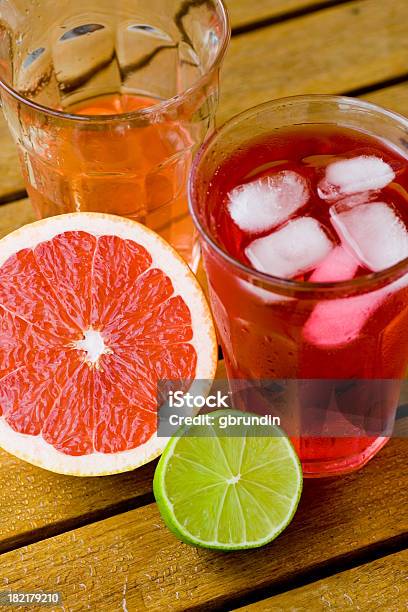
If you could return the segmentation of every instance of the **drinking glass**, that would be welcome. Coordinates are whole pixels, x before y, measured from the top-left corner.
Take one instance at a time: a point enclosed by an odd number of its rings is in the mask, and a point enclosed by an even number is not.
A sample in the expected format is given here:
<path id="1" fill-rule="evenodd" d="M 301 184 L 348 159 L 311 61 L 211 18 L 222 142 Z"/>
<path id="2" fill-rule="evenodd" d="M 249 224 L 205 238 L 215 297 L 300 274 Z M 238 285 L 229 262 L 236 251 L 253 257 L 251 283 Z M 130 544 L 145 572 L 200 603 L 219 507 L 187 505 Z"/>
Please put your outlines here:
<path id="1" fill-rule="evenodd" d="M 326 96 L 302 96 L 274 101 L 247 111 L 228 122 L 205 143 L 194 161 L 189 190 L 191 215 L 200 234 L 204 263 L 208 280 L 210 299 L 226 363 L 227 374 L 231 385 L 246 387 L 243 409 L 254 411 L 255 397 L 267 398 L 273 411 L 285 401 L 282 423 L 300 455 L 305 475 L 311 477 L 327 476 L 345 473 L 360 468 L 384 446 L 392 432 L 401 385 L 408 361 L 408 260 L 403 260 L 391 268 L 347 281 L 319 283 L 278 278 L 255 270 L 234 258 L 222 248 L 213 231 L 213 208 L 222 204 L 217 198 L 213 180 L 221 164 L 258 138 L 269 136 L 278 128 L 308 124 L 333 124 L 355 129 L 377 137 L 406 157 L 408 148 L 408 119 L 362 101 L 349 98 Z M 327 313 L 336 312 L 336 329 L 345 329 L 344 341 L 326 345 L 309 343 L 302 332 L 306 322 L 317 306 Z M 384 298 L 380 316 L 370 313 L 366 326 L 353 338 L 347 338 L 347 318 L 367 308 L 367 300 L 361 299 L 362 295 Z M 327 306 L 330 302 L 340 306 L 331 311 Z"/>
<path id="2" fill-rule="evenodd" d="M 228 44 L 230 32 L 227 14 L 221 0 L 76 0 L 2 0 L 0 8 L 0 87 L 4 114 L 18 148 L 27 190 L 38 218 L 78 211 L 95 211 L 122 215 L 143 223 L 160 233 L 194 266 L 197 262 L 196 241 L 187 206 L 186 183 L 193 153 L 213 126 L 218 99 L 218 81 L 220 65 Z"/>

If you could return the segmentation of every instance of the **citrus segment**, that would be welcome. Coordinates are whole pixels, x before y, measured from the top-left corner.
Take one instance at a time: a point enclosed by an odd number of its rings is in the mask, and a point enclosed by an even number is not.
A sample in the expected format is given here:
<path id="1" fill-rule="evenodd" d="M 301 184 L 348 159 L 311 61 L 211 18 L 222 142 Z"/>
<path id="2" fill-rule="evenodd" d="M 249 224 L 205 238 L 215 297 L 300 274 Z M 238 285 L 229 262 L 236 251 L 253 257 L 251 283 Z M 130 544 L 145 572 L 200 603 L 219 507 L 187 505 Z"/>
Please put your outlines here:
<path id="1" fill-rule="evenodd" d="M 230 414 L 241 416 L 245 414 L 233 411 L 219 411 L 211 414 L 214 420 L 213 425 L 199 425 L 181 429 L 166 448 L 158 464 L 154 478 L 154 494 L 165 523 L 179 538 L 190 544 L 216 549 L 231 550 L 257 547 L 269 542 L 279 535 L 291 521 L 298 505 L 302 487 L 302 474 L 299 460 L 288 438 L 276 427 L 265 428 L 254 424 L 242 425 L 238 435 L 230 437 L 221 420 Z"/>
<path id="2" fill-rule="evenodd" d="M 41 323 L 41 329 L 65 337 L 71 337 L 73 333 L 78 333 L 79 329 L 69 318 L 64 310 L 59 307 L 53 294 L 53 288 L 47 281 L 38 267 L 33 250 L 25 249 L 10 257 L 0 268 L 0 300 L 3 310 L 12 314 L 31 324 Z"/>
<path id="3" fill-rule="evenodd" d="M 198 284 L 186 265 L 167 243 L 147 228 L 129 220 L 93 213 L 77 213 L 44 220 L 23 228 L 0 241 L 0 446 L 31 462 L 59 472 L 93 475 L 131 469 L 160 454 L 166 440 L 157 438 L 158 383 L 162 379 L 176 380 L 213 379 L 216 365 L 216 344 L 210 313 Z"/>
<path id="4" fill-rule="evenodd" d="M 50 349 L 43 352 L 29 351 L 23 356 L 29 364 L 28 368 L 24 366 L 24 360 L 20 361 L 17 367 L 3 376 L 0 382 L 0 414 L 5 415 L 8 425 L 15 431 L 25 434 L 35 435 L 39 434 L 54 402 L 58 398 L 60 386 L 64 380 L 71 375 L 75 368 L 75 364 L 70 357 L 66 358 L 60 349 Z"/>
<path id="5" fill-rule="evenodd" d="M 42 438 L 56 449 L 70 455 L 79 455 L 91 453 L 93 449 L 93 437 L 96 402 L 93 396 L 93 378 L 91 370 L 86 363 L 78 366 L 70 375 L 65 385 L 61 385 L 60 390 L 51 407 L 42 427 Z"/>
<path id="6" fill-rule="evenodd" d="M 97 244 L 96 237 L 84 232 L 65 232 L 64 234 L 54 237 L 51 244 L 47 242 L 41 243 L 35 247 L 33 254 L 41 276 L 46 280 L 50 289 L 50 298 L 54 297 L 54 304 L 59 306 L 59 313 L 64 312 L 74 324 L 76 329 L 80 330 L 87 329 L 91 324 L 90 302 L 89 298 L 91 291 L 93 257 Z"/>
<path id="7" fill-rule="evenodd" d="M 115 236 L 102 236 L 98 241 L 93 257 L 92 270 L 92 277 L 94 281 L 92 288 L 92 316 L 94 323 L 99 325 L 103 324 L 108 326 L 115 321 L 116 317 L 121 314 L 126 314 L 126 306 L 132 314 L 135 310 L 135 301 L 138 297 L 138 288 L 136 284 L 140 276 L 150 268 L 152 260 L 146 249 L 130 240 L 123 240 Z M 110 299 L 112 292 L 117 296 L 115 300 Z M 147 283 L 147 278 L 143 276 L 143 282 Z M 161 274 L 161 270 L 153 271 L 149 273 L 156 272 Z M 106 266 L 107 260 L 112 265 Z"/>

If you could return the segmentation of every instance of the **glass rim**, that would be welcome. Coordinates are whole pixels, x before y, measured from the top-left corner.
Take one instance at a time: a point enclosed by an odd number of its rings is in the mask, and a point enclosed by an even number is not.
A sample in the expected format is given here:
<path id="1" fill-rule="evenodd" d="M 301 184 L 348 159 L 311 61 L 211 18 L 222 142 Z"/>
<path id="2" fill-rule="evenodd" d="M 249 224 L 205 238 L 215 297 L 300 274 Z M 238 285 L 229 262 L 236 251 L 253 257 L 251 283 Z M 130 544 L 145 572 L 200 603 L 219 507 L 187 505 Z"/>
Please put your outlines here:
<path id="1" fill-rule="evenodd" d="M 379 114 L 405 126 L 408 131 L 408 119 L 400 114 L 361 99 L 345 96 L 326 94 L 307 94 L 274 99 L 252 107 L 243 111 L 229 119 L 210 136 L 199 149 L 193 161 L 188 184 L 188 197 L 189 209 L 196 228 L 203 239 L 223 260 L 242 273 L 258 280 L 263 288 L 267 285 L 280 289 L 288 290 L 305 293 L 333 293 L 338 291 L 342 293 L 356 293 L 360 290 L 369 289 L 376 285 L 380 288 L 392 281 L 397 280 L 408 272 L 408 257 L 385 269 L 348 280 L 339 281 L 321 282 L 302 281 L 274 276 L 251 267 L 231 255 L 218 244 L 202 224 L 197 213 L 195 204 L 196 196 L 195 181 L 202 161 L 210 154 L 215 143 L 222 139 L 225 134 L 235 127 L 240 125 L 246 120 L 253 117 L 261 111 L 303 102 L 340 103 Z M 335 122 L 341 127 L 341 123 Z"/>
<path id="2" fill-rule="evenodd" d="M 66 112 L 51 108 L 34 101 L 20 93 L 6 81 L 0 77 L 0 90 L 2 88 L 10 95 L 19 102 L 41 113 L 63 120 L 100 123 L 106 122 L 140 119 L 145 119 L 158 114 L 163 114 L 182 103 L 186 99 L 197 91 L 205 82 L 210 74 L 216 70 L 222 62 L 226 52 L 231 36 L 231 29 L 229 13 L 225 4 L 224 0 L 212 0 L 215 4 L 216 8 L 220 10 L 220 14 L 223 27 L 221 44 L 215 57 L 211 65 L 191 86 L 172 97 L 161 101 L 151 106 L 121 114 L 101 115 L 82 115 Z"/>

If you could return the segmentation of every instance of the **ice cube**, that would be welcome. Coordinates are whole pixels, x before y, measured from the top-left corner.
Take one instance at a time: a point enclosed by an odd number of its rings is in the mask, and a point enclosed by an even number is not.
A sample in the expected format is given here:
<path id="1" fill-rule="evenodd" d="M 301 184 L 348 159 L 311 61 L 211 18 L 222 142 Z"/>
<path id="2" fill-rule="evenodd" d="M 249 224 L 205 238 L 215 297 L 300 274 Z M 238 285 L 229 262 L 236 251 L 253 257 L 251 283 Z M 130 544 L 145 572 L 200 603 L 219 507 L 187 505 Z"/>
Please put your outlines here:
<path id="1" fill-rule="evenodd" d="M 241 230 L 248 232 L 262 232 L 267 231 L 289 219 L 292 215 L 308 202 L 310 195 L 306 178 L 292 171 L 282 171 L 274 175 L 262 177 L 254 181 L 237 187 L 231 191 L 229 195 L 228 210 L 233 220 Z"/>
<path id="2" fill-rule="evenodd" d="M 343 345 L 355 340 L 358 336 L 371 315 L 380 305 L 383 302 L 385 295 L 378 292 L 373 292 L 359 296 L 334 300 L 328 300 L 319 302 L 313 310 L 303 329 L 303 336 L 310 343 L 321 348 L 325 348 Z"/>
<path id="3" fill-rule="evenodd" d="M 359 205 L 343 212 L 338 212 L 335 206 L 331 208 L 332 223 L 343 242 L 358 258 L 367 268 L 373 271 L 379 271 L 389 267 L 408 257 L 408 233 L 406 228 L 391 206 L 383 202 L 375 202 L 367 204 Z"/>
<path id="4" fill-rule="evenodd" d="M 346 298 L 320 301 L 313 310 L 303 329 L 303 336 L 307 342 L 321 348 L 327 348 L 344 345 L 356 339 L 370 317 L 392 293 L 407 285 L 408 277 L 406 275 L 390 285 L 375 291 L 358 296 Z M 340 246 L 335 248 L 315 271 L 311 277 L 312 282 L 330 282 L 352 280 L 360 264 L 344 247 Z"/>
<path id="5" fill-rule="evenodd" d="M 344 344 L 356 338 L 371 312 L 370 305 L 373 300 L 369 296 L 365 295 L 354 298 L 321 301 L 314 308 L 303 329 L 303 336 L 310 343 L 320 347 L 334 346 Z M 341 245 L 332 250 L 326 258 L 316 269 L 311 276 L 310 280 L 314 282 L 336 282 L 348 280 L 353 278 L 359 266 L 359 262 Z"/>
<path id="6" fill-rule="evenodd" d="M 336 246 L 323 261 L 314 271 L 310 278 L 310 281 L 315 282 L 337 282 L 352 279 L 359 266 L 359 261 L 342 246 Z"/>
<path id="7" fill-rule="evenodd" d="M 254 240 L 245 250 L 246 255 L 255 269 L 279 277 L 290 278 L 301 272 L 306 272 L 312 269 L 326 257 L 333 247 L 332 243 L 323 228 L 318 221 L 310 217 L 300 217 L 289 222 L 282 228 L 264 237 Z"/>
<path id="8" fill-rule="evenodd" d="M 353 158 L 337 161 L 329 165 L 326 169 L 326 173 L 324 179 L 318 184 L 318 194 L 320 198 L 328 200 L 336 200 L 348 195 L 378 190 L 385 187 L 394 180 L 395 174 L 391 166 L 380 158 L 375 156 L 359 156 Z"/>
<path id="9" fill-rule="evenodd" d="M 335 205 L 338 212 L 346 211 L 358 205 L 362 204 L 366 204 L 370 202 L 378 200 L 378 191 L 373 191 L 369 192 L 365 191 L 357 194 L 354 194 L 342 197 L 341 199 L 336 200 Z"/>

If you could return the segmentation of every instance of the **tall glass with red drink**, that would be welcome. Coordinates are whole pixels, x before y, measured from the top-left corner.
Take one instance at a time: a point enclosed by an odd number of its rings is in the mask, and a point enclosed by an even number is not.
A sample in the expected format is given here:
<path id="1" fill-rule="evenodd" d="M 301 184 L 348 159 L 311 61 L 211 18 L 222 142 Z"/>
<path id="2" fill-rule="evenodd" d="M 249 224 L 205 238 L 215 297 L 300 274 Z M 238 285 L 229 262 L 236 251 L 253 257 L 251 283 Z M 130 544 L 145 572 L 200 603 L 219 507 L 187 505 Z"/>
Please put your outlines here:
<path id="1" fill-rule="evenodd" d="M 195 161 L 190 186 L 190 208 L 200 234 L 211 300 L 230 380 L 248 380 L 266 401 L 265 389 L 273 410 L 285 396 L 282 425 L 291 436 L 301 458 L 305 475 L 315 477 L 345 473 L 362 467 L 386 443 L 392 431 L 401 385 L 408 361 L 408 121 L 402 117 L 362 101 L 330 96 L 307 96 L 274 101 L 243 113 L 224 126 L 203 148 Z"/>

